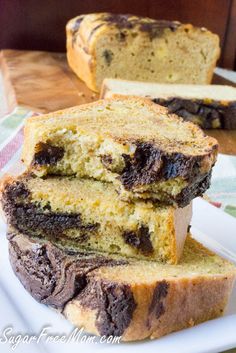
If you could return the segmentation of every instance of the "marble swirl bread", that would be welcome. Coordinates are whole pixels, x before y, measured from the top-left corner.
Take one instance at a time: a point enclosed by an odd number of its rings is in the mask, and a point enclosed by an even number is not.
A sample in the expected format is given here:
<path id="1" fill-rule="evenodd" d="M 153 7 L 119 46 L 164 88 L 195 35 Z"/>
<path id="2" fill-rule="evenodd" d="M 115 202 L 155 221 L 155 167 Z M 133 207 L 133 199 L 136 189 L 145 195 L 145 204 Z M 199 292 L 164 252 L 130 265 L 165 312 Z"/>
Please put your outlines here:
<path id="1" fill-rule="evenodd" d="M 30 239 L 26 236 L 9 228 L 9 250 L 12 267 L 16 275 L 30 294 L 38 301 L 57 309 L 72 323 L 90 333 L 103 336 L 121 336 L 123 341 L 133 341 L 148 338 L 157 338 L 172 332 L 180 330 L 223 315 L 231 292 L 236 273 L 235 266 L 206 249 L 190 237 L 187 238 L 182 259 L 178 265 L 171 265 L 148 261 L 139 261 L 94 253 L 67 252 L 59 249 L 49 242 Z"/>
<path id="2" fill-rule="evenodd" d="M 164 206 L 142 201 L 131 203 L 124 202 L 120 200 L 112 184 L 87 179 L 83 180 L 77 178 L 63 177 L 49 177 L 45 179 L 26 175 L 14 179 L 7 176 L 3 182 L 1 201 L 3 210 L 9 225 L 30 236 L 45 237 L 61 246 L 71 249 L 80 249 L 115 253 L 129 257 L 166 262 L 176 264 L 181 257 L 188 228 L 191 218 L 191 204 L 183 208 L 175 208 L 171 206 Z"/>
<path id="3" fill-rule="evenodd" d="M 204 28 L 198 28 L 188 24 L 182 24 L 176 21 L 157 20 L 129 15 L 120 15 L 108 13 L 94 13 L 76 17 L 69 21 L 66 27 L 67 39 L 67 56 L 69 65 L 79 78 L 83 80 L 89 88 L 95 91 L 99 91 L 104 78 L 119 78 L 123 79 L 165 83 L 210 84 L 216 63 L 220 53 L 219 37 Z"/>
<path id="4" fill-rule="evenodd" d="M 190 121 L 198 125 L 204 129 L 225 129 L 227 130 L 236 129 L 236 88 L 231 86 L 223 85 L 208 85 L 166 84 L 162 84 L 147 82 L 132 81 L 117 79 L 105 79 L 101 91 L 101 98 L 115 98 L 121 96 L 134 96 L 147 97 L 158 104 L 167 107 L 169 114 L 173 113 L 181 117 L 186 121 Z"/>
<path id="5" fill-rule="evenodd" d="M 186 206 L 195 197 L 203 194 L 209 186 L 212 168 L 216 161 L 218 146 L 217 141 L 213 138 L 205 135 L 202 130 L 194 124 L 186 122 L 174 115 L 168 114 L 166 108 L 160 106 L 147 99 L 137 97 L 103 100 L 27 119 L 25 127 L 25 136 L 23 150 L 23 161 L 31 172 L 39 176 L 45 176 L 49 174 L 60 175 L 74 175 L 80 178 L 91 178 L 105 182 L 113 183 L 122 200 L 148 199 L 182 207 Z"/>

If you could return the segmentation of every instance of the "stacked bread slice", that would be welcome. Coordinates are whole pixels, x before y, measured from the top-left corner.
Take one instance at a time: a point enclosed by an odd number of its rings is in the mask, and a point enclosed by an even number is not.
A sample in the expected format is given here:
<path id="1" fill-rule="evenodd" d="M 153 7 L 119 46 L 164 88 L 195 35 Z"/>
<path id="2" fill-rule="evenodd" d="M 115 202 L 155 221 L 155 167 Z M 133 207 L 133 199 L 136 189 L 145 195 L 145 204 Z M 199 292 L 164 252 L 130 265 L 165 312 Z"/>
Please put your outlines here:
<path id="1" fill-rule="evenodd" d="M 137 98 L 119 98 L 100 101 L 29 119 L 26 121 L 23 160 L 27 167 L 27 173 L 16 178 L 7 177 L 2 181 L 1 196 L 2 206 L 9 226 L 8 231 L 10 258 L 14 271 L 24 286 L 36 300 L 58 309 L 73 323 L 92 333 L 109 336 L 120 336 L 126 341 L 157 337 L 216 317 L 222 314 L 227 303 L 236 274 L 235 267 L 203 247 L 187 234 L 191 215 L 191 202 L 194 197 L 202 195 L 209 186 L 212 168 L 216 160 L 217 150 L 217 140 L 207 136 L 195 125 L 167 113 L 166 109 L 145 99 Z"/>

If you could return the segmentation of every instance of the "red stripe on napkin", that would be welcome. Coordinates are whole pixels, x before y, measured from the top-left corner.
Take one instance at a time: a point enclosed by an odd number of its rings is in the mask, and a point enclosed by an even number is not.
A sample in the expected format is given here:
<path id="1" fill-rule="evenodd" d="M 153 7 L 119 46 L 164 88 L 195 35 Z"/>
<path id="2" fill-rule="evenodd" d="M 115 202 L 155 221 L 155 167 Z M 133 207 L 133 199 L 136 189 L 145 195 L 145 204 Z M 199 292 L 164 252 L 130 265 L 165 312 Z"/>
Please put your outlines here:
<path id="1" fill-rule="evenodd" d="M 23 142 L 23 132 L 24 128 L 22 127 L 13 138 L 13 139 L 10 140 L 9 143 L 4 146 L 2 150 L 0 150 L 0 169 L 2 169 L 11 159 L 21 146 Z"/>

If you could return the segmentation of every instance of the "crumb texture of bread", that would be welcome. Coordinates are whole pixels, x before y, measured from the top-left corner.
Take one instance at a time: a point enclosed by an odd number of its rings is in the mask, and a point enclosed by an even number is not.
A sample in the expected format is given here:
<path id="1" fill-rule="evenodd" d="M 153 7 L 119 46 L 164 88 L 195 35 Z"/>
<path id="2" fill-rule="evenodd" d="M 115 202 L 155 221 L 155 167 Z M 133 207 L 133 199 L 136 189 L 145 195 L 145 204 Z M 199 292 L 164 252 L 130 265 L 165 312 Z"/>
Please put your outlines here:
<path id="1" fill-rule="evenodd" d="M 216 63 L 220 53 L 219 37 L 204 28 L 198 28 L 188 24 L 182 24 L 176 21 L 157 20 L 129 15 L 119 15 L 108 13 L 93 13 L 76 17 L 69 21 L 66 27 L 67 39 L 67 54 L 68 62 L 73 71 L 86 83 L 89 88 L 99 92 L 104 78 L 115 78 L 164 83 L 210 84 Z"/>
<path id="2" fill-rule="evenodd" d="M 235 266 L 211 252 L 188 236 L 181 261 L 178 265 L 162 264 L 157 262 L 143 261 L 137 261 L 133 259 L 124 259 L 118 256 L 104 256 L 104 254 L 71 252 L 62 251 L 49 242 L 30 239 L 26 236 L 10 229 L 8 234 L 10 259 L 15 274 L 33 297 L 40 302 L 51 306 L 61 311 L 70 322 L 79 327 L 83 327 L 87 332 L 102 336 L 121 336 L 123 341 L 134 341 L 149 338 L 156 338 L 200 323 L 221 316 L 224 311 L 230 296 L 236 273 Z"/>
<path id="3" fill-rule="evenodd" d="M 173 263 L 177 263 L 181 257 L 188 228 L 191 218 L 191 204 L 181 209 L 176 209 L 172 206 L 163 206 L 147 201 L 138 201 L 134 203 L 129 203 L 121 201 L 112 183 L 105 183 L 93 180 L 64 177 L 49 177 L 45 179 L 34 177 L 30 177 L 26 175 L 12 180 L 7 179 L 2 190 L 2 205 L 9 225 L 33 237 L 44 237 L 60 246 L 69 249 L 83 249 L 108 253 L 116 253 L 124 256 Z"/>
<path id="4" fill-rule="evenodd" d="M 215 139 L 207 136 L 194 124 L 186 122 L 172 114 L 168 114 L 166 108 L 160 106 L 147 99 L 136 97 L 103 100 L 48 114 L 40 117 L 27 119 L 25 129 L 25 137 L 23 149 L 23 159 L 28 168 L 39 176 L 50 174 L 61 175 L 75 175 L 80 178 L 90 178 L 114 184 L 121 197 L 125 199 L 137 198 L 157 200 L 182 207 L 187 205 L 193 198 L 202 194 L 209 186 L 211 171 L 216 160 L 218 145 Z"/>

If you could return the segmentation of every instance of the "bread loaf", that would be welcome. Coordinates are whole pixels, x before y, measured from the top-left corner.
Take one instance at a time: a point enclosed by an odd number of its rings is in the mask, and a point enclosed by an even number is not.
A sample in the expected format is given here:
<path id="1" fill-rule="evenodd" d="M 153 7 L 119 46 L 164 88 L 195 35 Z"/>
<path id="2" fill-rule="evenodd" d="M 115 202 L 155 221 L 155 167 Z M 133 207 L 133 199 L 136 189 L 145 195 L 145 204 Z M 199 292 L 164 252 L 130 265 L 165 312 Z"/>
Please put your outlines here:
<path id="1" fill-rule="evenodd" d="M 213 71 L 220 53 L 219 42 L 219 37 L 204 28 L 198 28 L 188 24 L 184 24 L 174 21 L 163 21 L 129 15 L 120 15 L 108 13 L 95 13 L 93 14 L 81 15 L 69 21 L 66 27 L 67 37 L 67 54 L 68 62 L 73 71 L 86 83 L 89 88 L 95 91 L 99 91 L 104 78 L 114 78 L 165 83 L 180 83 L 207 84 L 211 82 Z"/>

